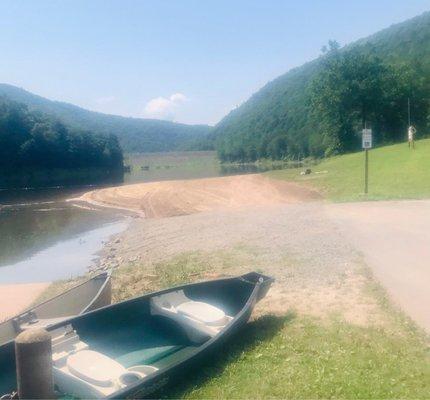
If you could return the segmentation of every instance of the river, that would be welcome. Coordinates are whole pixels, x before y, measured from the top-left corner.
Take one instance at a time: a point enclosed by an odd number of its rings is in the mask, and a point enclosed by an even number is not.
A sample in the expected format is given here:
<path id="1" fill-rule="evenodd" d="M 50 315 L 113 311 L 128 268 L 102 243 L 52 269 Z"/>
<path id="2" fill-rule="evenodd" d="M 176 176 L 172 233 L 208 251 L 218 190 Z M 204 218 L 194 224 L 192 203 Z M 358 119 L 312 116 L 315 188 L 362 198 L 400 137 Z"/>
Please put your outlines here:
<path id="1" fill-rule="evenodd" d="M 79 207 L 66 200 L 95 188 L 89 186 L 75 187 L 30 188 L 11 190 L 0 189 L 0 283 L 19 283 L 42 282 L 71 278 L 86 272 L 96 254 L 110 236 L 121 231 L 127 227 L 128 221 L 120 212 L 108 209 L 87 209 Z M 214 152 L 176 152 L 176 153 L 128 155 L 127 162 L 131 167 L 131 172 L 124 175 L 124 184 L 174 179 L 188 179 L 221 176 L 264 171 L 268 169 L 250 165 L 232 166 L 228 167 L 219 165 Z"/>

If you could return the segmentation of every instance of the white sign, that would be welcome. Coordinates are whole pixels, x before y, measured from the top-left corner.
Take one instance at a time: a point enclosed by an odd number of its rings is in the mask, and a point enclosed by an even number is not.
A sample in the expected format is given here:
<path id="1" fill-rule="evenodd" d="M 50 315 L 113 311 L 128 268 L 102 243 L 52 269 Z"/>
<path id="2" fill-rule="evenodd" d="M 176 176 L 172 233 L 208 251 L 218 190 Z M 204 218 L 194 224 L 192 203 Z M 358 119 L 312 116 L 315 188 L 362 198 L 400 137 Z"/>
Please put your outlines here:
<path id="1" fill-rule="evenodd" d="M 372 148 L 372 130 L 370 129 L 363 129 L 362 132 L 362 148 L 364 149 L 368 149 Z"/>

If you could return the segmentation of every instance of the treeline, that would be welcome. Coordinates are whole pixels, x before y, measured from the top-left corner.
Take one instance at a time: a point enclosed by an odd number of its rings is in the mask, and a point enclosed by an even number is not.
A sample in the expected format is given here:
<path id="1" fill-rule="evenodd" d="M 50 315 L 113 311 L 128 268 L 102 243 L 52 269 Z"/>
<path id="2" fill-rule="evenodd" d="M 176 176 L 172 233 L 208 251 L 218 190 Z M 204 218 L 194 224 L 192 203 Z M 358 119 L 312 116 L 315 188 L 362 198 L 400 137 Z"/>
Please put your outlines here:
<path id="1" fill-rule="evenodd" d="M 296 159 L 310 156 L 317 157 L 357 150 L 361 147 L 360 133 L 365 123 L 373 129 L 376 144 L 386 144 L 406 139 L 408 120 L 408 97 L 411 103 L 411 122 L 418 130 L 418 134 L 422 136 L 430 131 L 430 12 L 409 21 L 389 28 L 368 38 L 339 50 L 337 42 L 330 42 L 320 58 L 293 70 L 269 83 L 242 105 L 233 111 L 216 126 L 213 134 L 216 138 L 216 146 L 221 161 L 254 161 L 261 158 L 284 159 Z"/>
<path id="2" fill-rule="evenodd" d="M 116 136 L 112 135 L 106 136 L 95 134 L 89 131 L 81 130 L 72 130 L 60 122 L 40 113 L 30 111 L 25 105 L 11 101 L 5 98 L 0 98 L 0 172 L 45 168 L 50 169 L 54 168 L 65 169 L 90 168 L 103 168 L 110 171 L 119 170 L 123 168 L 123 155 Z"/>
<path id="3" fill-rule="evenodd" d="M 212 127 L 205 125 L 189 125 L 167 121 L 151 119 L 133 118 L 111 115 L 90 111 L 65 102 L 52 101 L 14 86 L 0 83 L 0 96 L 4 96 L 11 100 L 27 105 L 31 111 L 40 112 L 62 122 L 71 129 L 82 130 L 88 130 L 93 133 L 107 136 L 113 134 L 118 137 L 122 149 L 126 152 L 162 152 L 173 151 L 188 147 L 193 148 L 207 146 L 202 144 L 206 135 L 211 132 Z"/>

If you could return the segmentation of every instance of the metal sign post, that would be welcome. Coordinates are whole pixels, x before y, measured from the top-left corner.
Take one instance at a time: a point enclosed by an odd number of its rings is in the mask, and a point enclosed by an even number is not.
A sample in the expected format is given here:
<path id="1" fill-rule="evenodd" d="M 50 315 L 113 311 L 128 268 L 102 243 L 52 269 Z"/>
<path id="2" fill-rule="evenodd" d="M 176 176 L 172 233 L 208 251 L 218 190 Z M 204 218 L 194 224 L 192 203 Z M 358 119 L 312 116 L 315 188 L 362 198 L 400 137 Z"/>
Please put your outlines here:
<path id="1" fill-rule="evenodd" d="M 366 128 L 362 130 L 362 147 L 365 151 L 365 182 L 364 193 L 367 194 L 368 192 L 368 158 L 369 160 L 368 154 L 368 150 L 372 148 L 372 130 L 370 129 L 366 129 Z"/>

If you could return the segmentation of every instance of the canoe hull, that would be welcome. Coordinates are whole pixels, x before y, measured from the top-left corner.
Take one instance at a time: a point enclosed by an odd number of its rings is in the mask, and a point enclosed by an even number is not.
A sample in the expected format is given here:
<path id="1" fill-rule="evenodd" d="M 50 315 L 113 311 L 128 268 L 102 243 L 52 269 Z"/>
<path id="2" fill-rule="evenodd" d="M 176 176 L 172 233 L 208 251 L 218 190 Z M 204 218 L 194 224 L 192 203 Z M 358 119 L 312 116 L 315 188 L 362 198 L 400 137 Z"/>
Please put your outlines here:
<path id="1" fill-rule="evenodd" d="M 240 312 L 234 318 L 226 329 L 200 347 L 195 353 L 177 363 L 173 364 L 168 368 L 150 376 L 146 379 L 134 387 L 129 387 L 120 392 L 117 392 L 109 398 L 154 398 L 159 391 L 168 386 L 172 386 L 186 376 L 190 371 L 195 370 L 226 343 L 230 337 L 238 333 L 248 321 L 257 302 L 265 296 L 274 280 L 270 277 L 252 272 L 241 277 L 239 279 L 249 280 L 251 283 L 255 283 L 255 287 L 246 303 Z"/>

